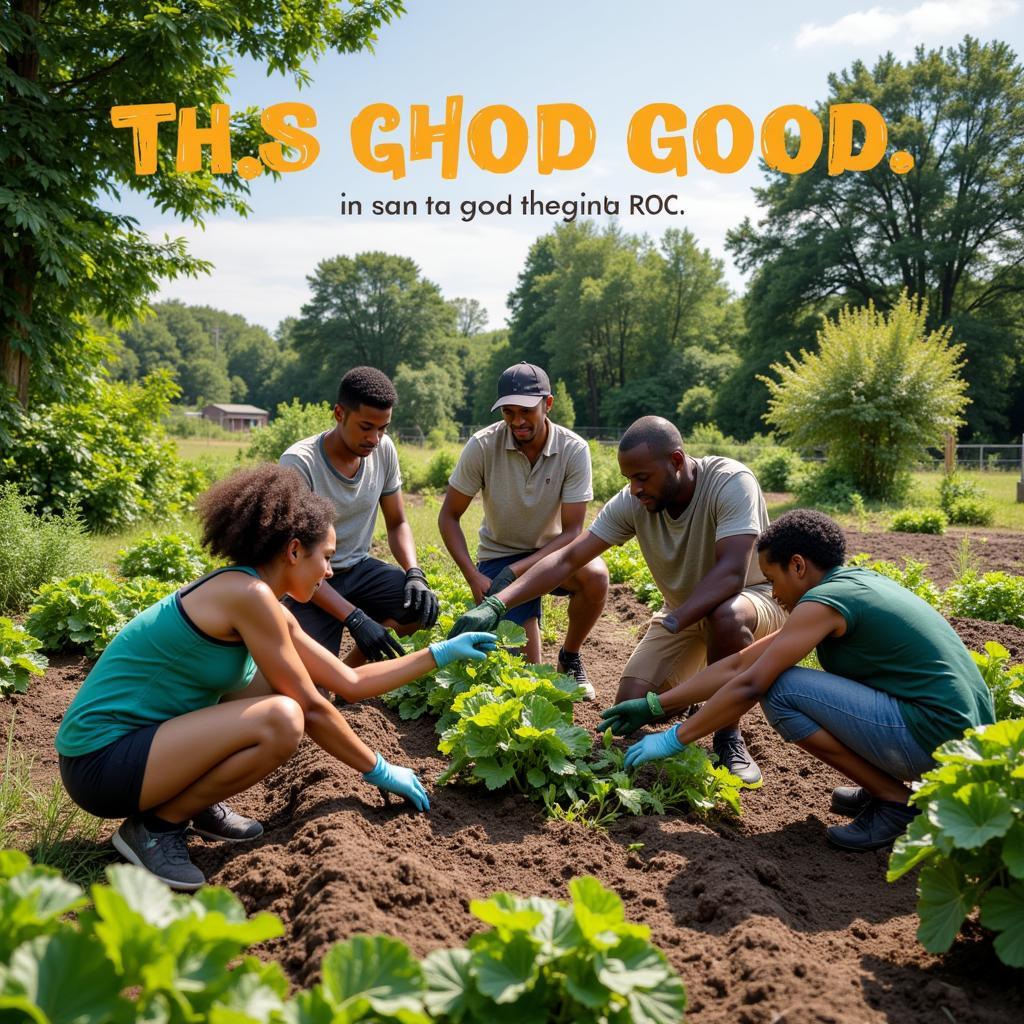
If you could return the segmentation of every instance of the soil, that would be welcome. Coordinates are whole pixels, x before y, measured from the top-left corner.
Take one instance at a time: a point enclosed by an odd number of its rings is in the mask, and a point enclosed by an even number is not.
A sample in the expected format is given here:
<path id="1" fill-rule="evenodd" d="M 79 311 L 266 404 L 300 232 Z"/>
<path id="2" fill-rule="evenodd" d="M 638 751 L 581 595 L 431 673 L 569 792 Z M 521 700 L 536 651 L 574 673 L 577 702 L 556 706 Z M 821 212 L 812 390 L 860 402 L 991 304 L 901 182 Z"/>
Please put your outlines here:
<path id="1" fill-rule="evenodd" d="M 824 842 L 824 827 L 840 820 L 829 813 L 829 791 L 846 780 L 794 747 L 781 743 L 756 709 L 744 719 L 746 738 L 766 777 L 763 789 L 745 793 L 742 819 L 707 823 L 682 815 L 626 819 L 604 833 L 546 820 L 521 797 L 489 794 L 477 787 L 430 785 L 443 768 L 431 719 L 405 723 L 373 700 L 344 710 L 356 733 L 387 758 L 415 768 L 428 783 L 433 808 L 428 816 L 413 814 L 397 802 L 390 803 L 307 740 L 290 762 L 231 804 L 266 823 L 264 836 L 252 845 L 192 842 L 193 858 L 211 882 L 232 888 L 251 912 L 269 909 L 286 921 L 286 935 L 257 951 L 280 961 L 297 987 L 317 981 L 319 961 L 332 943 L 356 933 L 384 933 L 403 939 L 418 956 L 438 947 L 461 944 L 476 928 L 468 901 L 502 890 L 564 899 L 569 878 L 592 873 L 621 895 L 630 919 L 645 922 L 685 982 L 693 1024 L 994 1024 L 1019 1020 L 1024 994 L 1022 975 L 999 964 L 990 941 L 972 921 L 945 958 L 931 956 L 916 942 L 915 878 L 885 883 L 887 851 L 860 855 L 836 851 Z M 83 658 L 63 656 L 29 692 L 0 703 L 0 727 L 6 729 L 13 711 L 17 748 L 34 753 L 37 782 L 56 776 L 52 739 L 64 709 L 90 666 Z M 595 727 L 600 707 L 612 703 L 620 669 L 650 614 L 625 588 L 617 585 L 584 653 L 599 701 L 577 708 L 577 723 Z M 945 539 L 856 534 L 850 548 L 884 556 L 906 553 L 940 564 Z M 953 624 L 970 647 L 995 638 L 1024 661 L 1024 629 L 956 619 Z M 984 568 L 1008 568 L 1024 554 L 1024 537 L 991 533 L 987 545 L 975 544 Z"/>

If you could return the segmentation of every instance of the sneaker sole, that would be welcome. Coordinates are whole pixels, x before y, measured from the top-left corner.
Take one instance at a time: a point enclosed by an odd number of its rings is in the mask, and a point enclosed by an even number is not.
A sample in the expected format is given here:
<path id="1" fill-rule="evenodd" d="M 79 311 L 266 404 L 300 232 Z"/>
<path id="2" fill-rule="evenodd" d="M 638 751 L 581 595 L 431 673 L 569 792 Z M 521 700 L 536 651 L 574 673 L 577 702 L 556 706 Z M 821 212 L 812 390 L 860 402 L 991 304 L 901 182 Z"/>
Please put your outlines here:
<path id="1" fill-rule="evenodd" d="M 156 878 L 176 890 L 190 892 L 197 890 L 207 883 L 205 881 L 190 883 L 163 877 L 145 866 L 137 855 L 122 838 L 117 831 L 112 838 L 112 845 L 126 860 L 148 872 Z"/>
<path id="2" fill-rule="evenodd" d="M 223 842 L 238 843 L 251 842 L 261 837 L 265 833 L 262 828 L 259 832 L 251 836 L 241 837 L 232 837 L 221 835 L 195 828 L 191 825 L 187 831 L 208 840 Z"/>
<path id="3" fill-rule="evenodd" d="M 762 777 L 755 782 L 748 782 L 740 780 L 741 787 L 747 789 L 754 790 L 762 788 L 764 781 Z"/>

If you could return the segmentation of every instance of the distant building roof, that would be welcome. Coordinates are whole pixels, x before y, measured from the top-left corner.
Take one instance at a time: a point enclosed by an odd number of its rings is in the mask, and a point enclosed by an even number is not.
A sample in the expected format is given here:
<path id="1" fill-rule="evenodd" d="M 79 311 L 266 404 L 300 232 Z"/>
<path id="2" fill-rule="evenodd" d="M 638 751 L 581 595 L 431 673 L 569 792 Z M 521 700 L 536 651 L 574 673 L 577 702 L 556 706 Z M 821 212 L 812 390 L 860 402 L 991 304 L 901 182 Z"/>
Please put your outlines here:
<path id="1" fill-rule="evenodd" d="M 207 408 L 214 408 L 222 411 L 228 414 L 251 415 L 269 415 L 268 411 L 248 404 L 233 404 L 213 403 Z"/>

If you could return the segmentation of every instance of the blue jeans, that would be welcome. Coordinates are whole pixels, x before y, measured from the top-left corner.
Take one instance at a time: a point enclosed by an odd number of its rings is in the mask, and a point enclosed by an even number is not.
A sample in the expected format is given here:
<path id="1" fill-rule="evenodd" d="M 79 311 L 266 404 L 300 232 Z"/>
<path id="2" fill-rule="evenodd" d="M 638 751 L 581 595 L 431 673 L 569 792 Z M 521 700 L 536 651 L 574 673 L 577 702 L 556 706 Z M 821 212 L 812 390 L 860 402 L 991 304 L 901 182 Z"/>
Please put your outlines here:
<path id="1" fill-rule="evenodd" d="M 859 682 L 818 670 L 794 667 L 782 673 L 761 700 L 761 705 L 769 724 L 788 742 L 800 742 L 819 729 L 824 729 L 844 745 L 887 774 L 904 781 L 919 779 L 923 773 L 935 767 L 934 759 L 914 739 L 899 710 L 900 701 L 888 694 Z"/>
<path id="2" fill-rule="evenodd" d="M 542 605 L 541 598 L 537 597 L 508 610 L 503 619 L 523 626 L 530 618 L 537 618 L 539 622 L 542 617 Z M 532 552 L 524 552 L 516 555 L 506 556 L 481 561 L 477 563 L 478 570 L 492 580 L 505 568 L 529 556 Z M 550 593 L 556 596 L 571 596 L 571 592 L 560 587 L 556 587 Z"/>

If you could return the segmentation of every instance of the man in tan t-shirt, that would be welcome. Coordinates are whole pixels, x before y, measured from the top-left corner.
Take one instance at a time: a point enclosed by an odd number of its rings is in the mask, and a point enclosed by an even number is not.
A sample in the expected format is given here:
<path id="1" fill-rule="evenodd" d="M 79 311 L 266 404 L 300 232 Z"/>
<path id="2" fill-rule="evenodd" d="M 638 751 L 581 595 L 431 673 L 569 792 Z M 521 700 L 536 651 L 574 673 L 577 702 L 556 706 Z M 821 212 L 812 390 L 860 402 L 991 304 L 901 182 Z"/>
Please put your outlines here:
<path id="1" fill-rule="evenodd" d="M 522 362 L 506 369 L 499 379 L 498 398 L 491 410 L 501 410 L 502 420 L 477 432 L 467 443 L 450 478 L 438 523 L 443 541 L 462 572 L 477 602 L 495 595 L 547 555 L 563 548 L 581 534 L 588 502 L 593 498 L 589 448 L 582 438 L 547 418 L 553 402 L 548 374 L 538 366 Z M 527 632 L 526 659 L 536 664 L 541 658 L 541 592 L 569 596 L 569 621 L 565 640 L 557 658 L 559 670 L 573 675 L 592 700 L 595 695 L 578 652 L 603 610 L 608 586 L 608 571 L 602 559 L 586 559 L 508 614 L 509 619 L 523 625 Z M 476 494 L 480 492 L 484 510 L 476 562 L 471 558 L 459 521 Z"/>
<path id="2" fill-rule="evenodd" d="M 551 582 L 635 535 L 665 603 L 623 669 L 616 703 L 646 696 L 653 718 L 664 716 L 655 694 L 691 677 L 705 665 L 740 650 L 781 627 L 785 614 L 772 599 L 770 587 L 752 556 L 758 535 L 769 526 L 764 497 L 750 469 L 733 460 L 710 455 L 698 460 L 685 454 L 678 430 L 667 420 L 649 415 L 631 424 L 619 442 L 619 469 L 631 482 L 603 508 L 591 526 L 571 544 L 536 563 L 531 570 L 457 622 L 451 633 L 480 628 L 479 622 L 496 623 L 505 610 L 547 590 Z M 761 785 L 761 775 L 735 723 L 716 732 L 712 743 L 719 760 L 750 787 Z"/>

